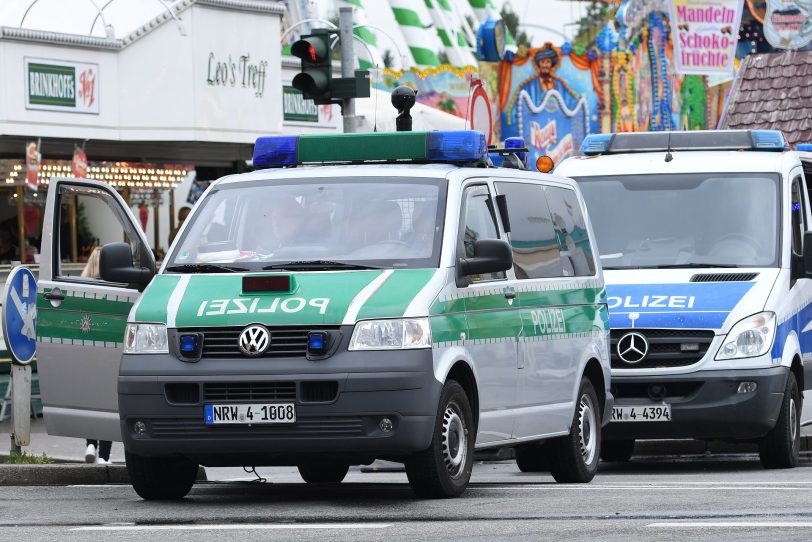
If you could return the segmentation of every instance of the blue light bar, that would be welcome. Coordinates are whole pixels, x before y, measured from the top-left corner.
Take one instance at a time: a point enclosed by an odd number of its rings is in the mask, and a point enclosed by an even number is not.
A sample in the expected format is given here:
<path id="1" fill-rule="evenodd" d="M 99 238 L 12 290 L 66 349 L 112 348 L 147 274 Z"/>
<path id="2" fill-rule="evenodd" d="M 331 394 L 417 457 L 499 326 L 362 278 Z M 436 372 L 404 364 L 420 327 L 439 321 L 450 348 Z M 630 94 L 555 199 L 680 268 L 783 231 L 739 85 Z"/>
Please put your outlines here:
<path id="1" fill-rule="evenodd" d="M 588 156 L 603 154 L 679 151 L 715 151 L 732 150 L 755 151 L 783 151 L 787 145 L 782 133 L 777 130 L 698 130 L 698 131 L 646 132 L 635 132 L 611 134 L 596 134 L 585 137 L 581 146 L 581 153 Z"/>
<path id="2" fill-rule="evenodd" d="M 594 134 L 590 135 L 587 135 L 582 142 L 580 149 L 580 152 L 585 155 L 590 156 L 604 153 L 608 151 L 614 134 Z"/>
<path id="3" fill-rule="evenodd" d="M 802 144 L 797 144 L 796 146 L 796 150 L 806 152 L 812 152 L 812 143 L 804 143 Z"/>
<path id="4" fill-rule="evenodd" d="M 527 146 L 523 137 L 510 137 L 505 139 L 504 144 L 504 149 L 511 149 L 526 148 Z M 525 165 L 527 162 L 527 152 L 519 152 L 515 154 Z"/>
<path id="5" fill-rule="evenodd" d="M 253 166 L 257 168 L 279 167 L 297 165 L 297 158 L 298 136 L 270 136 L 268 137 L 261 137 L 256 140 L 253 156 Z"/>
<path id="6" fill-rule="evenodd" d="M 751 133 L 753 148 L 763 150 L 783 150 L 787 145 L 781 132 L 776 130 L 753 130 Z"/>
<path id="7" fill-rule="evenodd" d="M 427 157 L 429 161 L 448 162 L 464 162 L 481 160 L 486 154 L 487 150 L 485 135 L 481 132 L 472 130 L 461 130 L 459 131 L 433 131 L 427 133 Z"/>

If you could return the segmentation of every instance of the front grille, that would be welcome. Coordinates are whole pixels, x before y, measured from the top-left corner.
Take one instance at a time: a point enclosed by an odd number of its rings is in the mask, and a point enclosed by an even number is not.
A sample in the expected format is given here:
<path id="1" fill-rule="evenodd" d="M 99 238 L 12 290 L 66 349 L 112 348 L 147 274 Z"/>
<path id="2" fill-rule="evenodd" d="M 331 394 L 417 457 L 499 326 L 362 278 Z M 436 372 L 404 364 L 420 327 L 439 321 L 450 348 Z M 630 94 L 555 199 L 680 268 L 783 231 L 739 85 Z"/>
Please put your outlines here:
<path id="1" fill-rule="evenodd" d="M 696 274 L 691 277 L 690 282 L 726 282 L 747 281 L 751 281 L 757 277 L 759 273 L 707 273 L 705 274 Z"/>
<path id="2" fill-rule="evenodd" d="M 147 420 L 151 438 L 176 439 L 193 437 L 212 438 L 264 438 L 327 437 L 337 438 L 358 436 L 366 434 L 363 418 L 348 417 L 298 418 L 294 424 L 268 424 L 208 426 L 204 423 L 202 415 L 198 418 L 164 418 Z"/>
<path id="3" fill-rule="evenodd" d="M 338 326 L 268 326 L 271 336 L 271 344 L 261 357 L 269 358 L 290 357 L 305 357 L 307 352 L 307 336 L 310 331 L 333 331 L 338 330 Z M 246 327 L 224 327 L 222 328 L 183 328 L 178 330 L 178 334 L 193 333 L 202 333 L 204 337 L 201 358 L 222 358 L 245 357 L 238 347 L 239 335 Z"/>
<path id="4" fill-rule="evenodd" d="M 642 369 L 676 367 L 691 365 L 701 360 L 706 353 L 714 337 L 714 332 L 709 330 L 649 329 L 613 329 L 610 334 L 611 340 L 611 368 L 626 369 Z M 620 359 L 617 350 L 617 345 L 620 338 L 632 331 L 639 333 L 645 337 L 649 345 L 648 355 L 640 362 L 635 364 L 629 364 Z M 698 350 L 682 350 L 682 345 L 698 345 Z"/>
<path id="5" fill-rule="evenodd" d="M 616 383 L 612 385 L 612 392 L 616 400 L 623 399 L 647 399 L 656 401 L 663 400 L 670 400 L 687 397 L 694 394 L 703 384 L 702 382 L 690 381 L 676 381 L 672 382 L 630 382 Z"/>
<path id="6" fill-rule="evenodd" d="M 227 383 L 204 383 L 204 402 L 251 401 L 296 401 L 296 382 L 225 382 Z"/>
<path id="7" fill-rule="evenodd" d="M 310 382 L 306 381 L 301 383 L 301 402 L 331 402 L 336 398 L 338 390 L 338 382 L 334 381 L 314 381 Z"/>

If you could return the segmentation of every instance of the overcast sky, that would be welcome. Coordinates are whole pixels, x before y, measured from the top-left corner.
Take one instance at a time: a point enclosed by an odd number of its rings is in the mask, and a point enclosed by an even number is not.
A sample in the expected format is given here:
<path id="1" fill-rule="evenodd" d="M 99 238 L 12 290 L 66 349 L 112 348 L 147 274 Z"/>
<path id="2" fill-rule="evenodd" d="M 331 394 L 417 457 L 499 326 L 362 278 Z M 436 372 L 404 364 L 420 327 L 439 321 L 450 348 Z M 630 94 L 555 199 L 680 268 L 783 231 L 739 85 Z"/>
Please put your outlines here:
<path id="1" fill-rule="evenodd" d="M 98 13 L 90 0 L 0 0 L 0 25 L 19 26 L 26 9 L 33 4 L 26 18 L 24 27 L 88 35 L 93 27 L 93 35 L 104 36 L 104 27 L 100 19 L 94 23 Z M 565 41 L 559 33 L 572 37 L 574 28 L 570 23 L 577 21 L 585 10 L 585 2 L 570 0 L 494 0 L 497 7 L 509 2 L 522 21 L 526 23 L 525 31 L 531 36 L 533 45 L 539 45 L 548 40 L 559 45 Z M 116 37 L 123 37 L 165 9 L 159 0 L 114 0 L 104 10 L 105 20 L 114 27 Z M 407 47 L 399 33 L 389 3 L 385 0 L 364 0 L 370 23 L 383 27 L 403 50 Z M 319 6 L 320 16 L 327 17 L 334 12 L 334 0 L 315 0 Z M 379 48 L 385 50 L 392 47 L 384 36 L 379 42 Z M 97 6 L 104 6 L 108 2 L 96 0 Z M 549 27 L 552 32 L 537 27 Z"/>

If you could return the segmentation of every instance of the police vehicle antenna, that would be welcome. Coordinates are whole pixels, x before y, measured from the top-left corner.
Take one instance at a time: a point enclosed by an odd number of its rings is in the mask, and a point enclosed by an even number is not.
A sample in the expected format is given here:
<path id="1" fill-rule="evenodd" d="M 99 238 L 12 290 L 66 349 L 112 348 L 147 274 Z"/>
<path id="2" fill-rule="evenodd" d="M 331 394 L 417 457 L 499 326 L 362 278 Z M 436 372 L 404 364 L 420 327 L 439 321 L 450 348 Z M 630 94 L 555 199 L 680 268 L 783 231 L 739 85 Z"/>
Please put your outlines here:
<path id="1" fill-rule="evenodd" d="M 669 128 L 668 137 L 667 148 L 667 152 L 665 158 L 665 162 L 667 163 L 673 160 L 673 157 L 671 153 L 671 131 Z"/>

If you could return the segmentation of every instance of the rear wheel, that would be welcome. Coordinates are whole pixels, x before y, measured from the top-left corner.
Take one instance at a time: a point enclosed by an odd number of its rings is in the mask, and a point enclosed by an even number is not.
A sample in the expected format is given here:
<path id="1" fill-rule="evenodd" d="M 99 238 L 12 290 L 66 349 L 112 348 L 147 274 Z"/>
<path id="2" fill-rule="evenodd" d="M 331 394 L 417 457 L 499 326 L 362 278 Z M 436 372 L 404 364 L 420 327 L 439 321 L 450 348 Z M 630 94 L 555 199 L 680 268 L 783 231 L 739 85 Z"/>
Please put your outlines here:
<path id="1" fill-rule="evenodd" d="M 600 456 L 603 461 L 612 462 L 628 462 L 633 455 L 635 446 L 635 439 L 630 439 L 628 440 L 616 440 L 602 441 L 601 446 L 601 451 Z"/>
<path id="2" fill-rule="evenodd" d="M 521 472 L 550 472 L 550 463 L 547 457 L 548 450 L 543 443 L 530 443 L 518 446 L 515 450 L 516 454 L 516 462 L 518 467 Z"/>
<path id="3" fill-rule="evenodd" d="M 310 484 L 337 484 L 343 481 L 349 469 L 349 465 L 341 463 L 335 463 L 326 462 L 322 463 L 305 463 L 297 465 L 299 472 L 304 481 Z"/>
<path id="4" fill-rule="evenodd" d="M 778 419 L 774 428 L 760 441 L 759 446 L 760 459 L 763 466 L 768 469 L 785 468 L 791 468 L 797 466 L 800 449 L 800 416 L 802 404 L 795 375 L 790 371 L 788 378 Z"/>
<path id="5" fill-rule="evenodd" d="M 589 379 L 584 378 L 581 383 L 570 433 L 571 434 L 548 441 L 549 451 L 550 471 L 555 480 L 560 483 L 585 483 L 591 481 L 595 474 L 599 463 L 601 427 L 599 421 L 601 419 L 597 396 Z"/>
<path id="6" fill-rule="evenodd" d="M 450 379 L 443 387 L 437 413 L 432 441 L 427 449 L 412 455 L 405 463 L 406 471 L 410 485 L 417 496 L 427 498 L 444 498 L 457 496 L 463 493 L 469 482 L 473 465 L 475 429 L 469 399 L 460 384 Z"/>
<path id="7" fill-rule="evenodd" d="M 197 477 L 198 465 L 184 457 L 144 457 L 125 451 L 126 464 L 133 488 L 139 496 L 146 500 L 177 500 L 187 496 Z"/>

